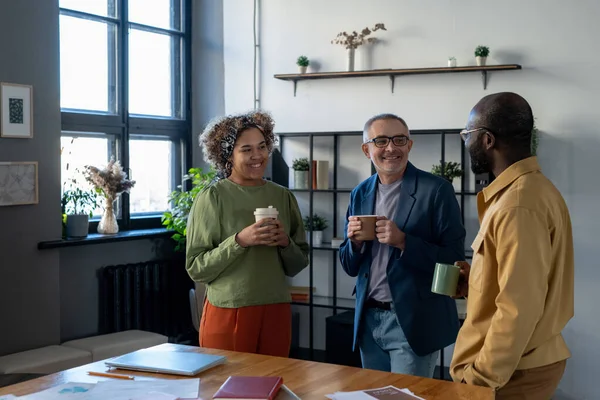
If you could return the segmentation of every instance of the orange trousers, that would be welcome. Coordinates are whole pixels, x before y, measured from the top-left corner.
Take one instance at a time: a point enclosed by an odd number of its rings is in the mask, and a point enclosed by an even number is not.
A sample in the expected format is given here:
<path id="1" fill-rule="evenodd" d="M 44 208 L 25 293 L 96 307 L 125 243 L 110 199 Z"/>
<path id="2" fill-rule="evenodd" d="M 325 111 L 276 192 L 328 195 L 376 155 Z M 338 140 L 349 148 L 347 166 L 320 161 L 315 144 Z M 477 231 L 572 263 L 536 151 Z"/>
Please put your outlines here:
<path id="1" fill-rule="evenodd" d="M 289 357 L 291 342 L 291 305 L 287 303 L 274 304 L 236 308 L 222 308 L 214 306 L 205 299 L 199 332 L 199 345 L 203 347 L 284 357 Z"/>

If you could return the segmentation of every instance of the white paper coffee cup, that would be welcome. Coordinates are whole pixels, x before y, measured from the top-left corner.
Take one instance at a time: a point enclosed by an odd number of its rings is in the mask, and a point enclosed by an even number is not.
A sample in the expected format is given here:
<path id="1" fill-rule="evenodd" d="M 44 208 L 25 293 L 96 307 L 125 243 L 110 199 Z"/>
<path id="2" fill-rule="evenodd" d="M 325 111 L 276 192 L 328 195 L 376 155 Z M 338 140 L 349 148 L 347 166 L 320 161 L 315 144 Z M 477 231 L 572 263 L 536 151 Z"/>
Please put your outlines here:
<path id="1" fill-rule="evenodd" d="M 254 213 L 256 222 L 266 218 L 270 218 L 277 219 L 279 214 L 277 209 L 272 206 L 268 206 L 268 208 L 257 208 Z"/>

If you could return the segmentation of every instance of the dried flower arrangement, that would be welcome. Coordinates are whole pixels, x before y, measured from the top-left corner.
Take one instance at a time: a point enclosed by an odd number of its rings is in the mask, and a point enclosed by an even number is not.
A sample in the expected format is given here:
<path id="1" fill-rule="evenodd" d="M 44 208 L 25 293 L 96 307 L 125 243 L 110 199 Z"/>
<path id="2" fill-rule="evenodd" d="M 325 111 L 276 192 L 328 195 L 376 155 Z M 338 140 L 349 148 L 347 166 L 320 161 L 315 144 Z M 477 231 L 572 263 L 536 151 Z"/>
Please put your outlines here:
<path id="1" fill-rule="evenodd" d="M 359 35 L 355 30 L 350 35 L 346 31 L 338 33 L 335 39 L 330 42 L 333 44 L 339 44 L 343 45 L 347 49 L 355 49 L 362 45 L 366 43 L 372 43 L 376 41 L 376 38 L 367 38 L 371 33 L 380 30 L 386 30 L 384 23 L 378 23 L 371 29 L 367 27 L 362 30 Z"/>
<path id="2" fill-rule="evenodd" d="M 97 192 L 102 195 L 110 202 L 116 201 L 117 196 L 124 192 L 129 192 L 130 189 L 134 187 L 135 181 L 127 179 L 127 175 L 124 171 L 119 161 L 115 161 L 112 157 L 108 164 L 102 169 L 92 166 L 86 166 L 85 175 L 87 181 L 92 184 Z"/>

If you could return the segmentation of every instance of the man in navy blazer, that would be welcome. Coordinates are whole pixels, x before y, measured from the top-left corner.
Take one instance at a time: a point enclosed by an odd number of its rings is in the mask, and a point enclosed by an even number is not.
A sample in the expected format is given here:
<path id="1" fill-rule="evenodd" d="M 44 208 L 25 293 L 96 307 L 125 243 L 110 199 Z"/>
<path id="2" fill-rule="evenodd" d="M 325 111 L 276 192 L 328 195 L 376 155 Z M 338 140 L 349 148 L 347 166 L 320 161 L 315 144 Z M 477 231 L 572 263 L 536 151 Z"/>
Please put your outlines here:
<path id="1" fill-rule="evenodd" d="M 464 250 L 465 231 L 461 219 L 460 208 L 452 185 L 444 179 L 418 169 L 407 160 L 413 144 L 408 127 L 403 119 L 393 114 L 380 114 L 365 123 L 362 148 L 365 155 L 372 161 L 377 173 L 361 183 L 352 191 L 348 208 L 344 242 L 340 247 L 341 265 L 348 275 L 356 278 L 356 300 L 353 347 L 359 346 L 364 368 L 428 377 L 433 376 L 439 350 L 455 342 L 459 329 L 459 322 L 455 302 L 451 297 L 431 293 L 431 285 L 436 263 L 450 263 L 465 259 Z M 376 240 L 360 242 L 354 234 L 362 228 L 357 215 L 377 215 Z"/>

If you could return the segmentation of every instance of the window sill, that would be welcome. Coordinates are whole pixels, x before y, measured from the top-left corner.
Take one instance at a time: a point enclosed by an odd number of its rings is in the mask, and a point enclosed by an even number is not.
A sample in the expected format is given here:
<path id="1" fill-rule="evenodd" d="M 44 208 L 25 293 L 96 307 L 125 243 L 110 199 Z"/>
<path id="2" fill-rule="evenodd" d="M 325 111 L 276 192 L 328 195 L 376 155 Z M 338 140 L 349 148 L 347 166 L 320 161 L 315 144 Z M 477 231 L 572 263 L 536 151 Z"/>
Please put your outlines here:
<path id="1" fill-rule="evenodd" d="M 162 228 L 158 228 L 156 229 L 146 229 L 123 231 L 113 235 L 95 234 L 89 234 L 86 238 L 78 239 L 63 239 L 40 242 L 38 244 L 38 250 L 69 247 L 90 245 L 110 243 L 155 238 L 169 237 L 175 232 Z"/>

